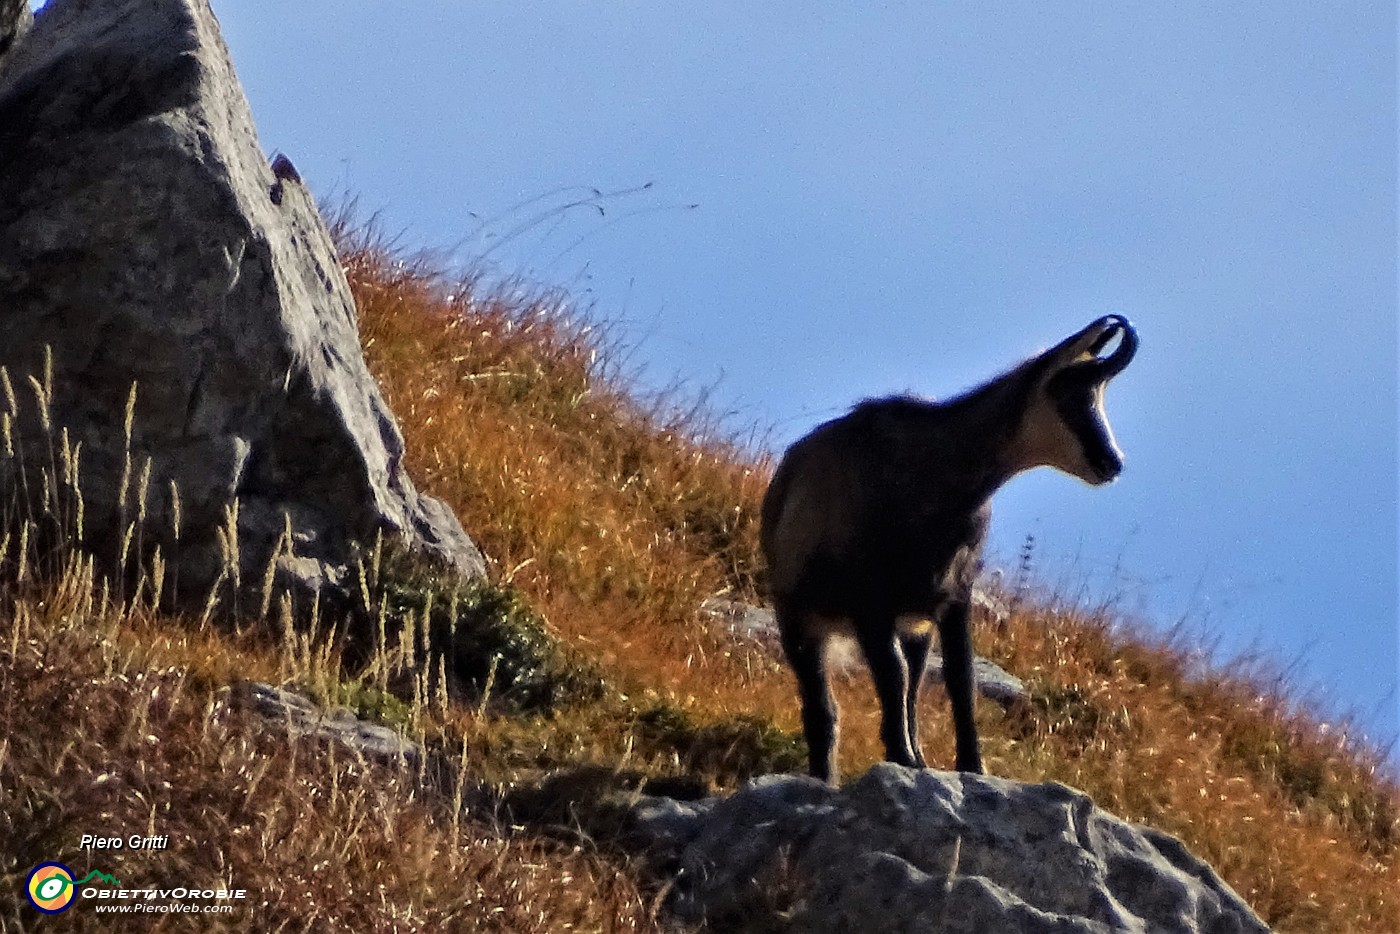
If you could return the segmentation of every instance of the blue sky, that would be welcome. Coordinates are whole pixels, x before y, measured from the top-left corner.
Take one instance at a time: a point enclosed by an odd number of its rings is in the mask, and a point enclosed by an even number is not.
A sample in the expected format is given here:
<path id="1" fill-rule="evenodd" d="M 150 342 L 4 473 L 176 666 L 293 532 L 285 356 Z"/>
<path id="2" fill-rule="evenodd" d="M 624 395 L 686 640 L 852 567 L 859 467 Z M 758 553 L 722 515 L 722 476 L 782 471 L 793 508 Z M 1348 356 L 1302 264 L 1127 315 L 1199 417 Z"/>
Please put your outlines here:
<path id="1" fill-rule="evenodd" d="M 779 448 L 862 397 L 907 390 L 940 397 L 974 384 L 1108 312 L 1128 314 L 1142 333 L 1142 353 L 1108 391 L 1108 408 L 1128 463 L 1120 482 L 1100 490 L 1045 470 L 1013 480 L 994 503 L 994 556 L 1009 563 L 1027 534 L 1035 535 L 1038 576 L 1068 593 L 1117 598 L 1125 610 L 1165 627 L 1182 618 L 1216 637 L 1224 654 L 1258 649 L 1384 741 L 1397 733 L 1397 527 L 1396 24 L 1393 6 L 1369 3 L 971 5 L 711 4 L 424 2 L 395 6 L 311 1 L 279 6 L 215 0 L 266 149 L 285 151 L 317 192 L 352 192 L 407 244 L 455 248 L 464 262 L 486 255 L 499 272 L 565 286 L 621 331 L 654 386 L 680 377 Z"/>

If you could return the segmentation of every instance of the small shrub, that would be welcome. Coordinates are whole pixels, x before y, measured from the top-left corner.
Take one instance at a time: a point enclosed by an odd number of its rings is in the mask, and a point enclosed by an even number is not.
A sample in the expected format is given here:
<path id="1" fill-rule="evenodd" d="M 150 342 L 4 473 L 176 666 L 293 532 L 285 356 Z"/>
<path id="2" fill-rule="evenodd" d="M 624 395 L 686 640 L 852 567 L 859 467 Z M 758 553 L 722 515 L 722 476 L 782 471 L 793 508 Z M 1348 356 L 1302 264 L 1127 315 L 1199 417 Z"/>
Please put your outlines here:
<path id="1" fill-rule="evenodd" d="M 426 666 L 432 675 L 439 656 L 447 659 L 444 668 L 457 689 L 476 701 L 512 712 L 551 712 L 562 706 L 600 700 L 605 686 L 595 667 L 564 647 L 530 606 L 521 591 L 483 581 L 461 582 L 450 580 L 416 557 L 397 551 L 378 562 L 373 587 L 366 587 L 368 603 L 379 615 L 376 625 L 386 641 L 394 637 L 410 646 L 396 661 L 410 672 Z"/>
<path id="2" fill-rule="evenodd" d="M 759 774 L 794 771 L 803 768 L 807 760 L 807 747 L 802 736 L 781 729 L 762 717 L 750 715 L 732 717 L 701 725 L 684 710 L 669 704 L 661 704 L 648 709 L 638 716 L 635 729 L 643 741 L 659 751 L 673 751 L 689 771 L 708 776 L 727 784 L 736 784 Z"/>
<path id="3" fill-rule="evenodd" d="M 412 706 L 392 693 L 362 682 L 339 682 L 333 692 L 332 704 L 346 707 L 361 719 L 370 720 L 384 725 L 402 729 L 412 721 L 413 711 Z"/>

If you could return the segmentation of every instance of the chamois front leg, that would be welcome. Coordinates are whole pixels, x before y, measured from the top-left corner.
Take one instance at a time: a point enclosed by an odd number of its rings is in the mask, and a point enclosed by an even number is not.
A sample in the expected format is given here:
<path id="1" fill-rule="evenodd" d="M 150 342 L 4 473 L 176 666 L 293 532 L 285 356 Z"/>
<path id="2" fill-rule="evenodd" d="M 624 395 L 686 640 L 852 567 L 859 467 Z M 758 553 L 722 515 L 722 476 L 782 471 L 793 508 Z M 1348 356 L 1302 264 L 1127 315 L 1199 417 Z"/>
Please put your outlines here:
<path id="1" fill-rule="evenodd" d="M 948 606 L 938 622 L 942 655 L 945 685 L 951 703 L 956 737 L 956 767 L 958 771 L 984 773 L 974 715 L 975 682 L 969 628 L 969 604 L 965 601 L 958 601 Z"/>
<path id="2" fill-rule="evenodd" d="M 931 631 L 919 635 L 910 635 L 902 636 L 900 641 L 908 671 L 908 682 L 906 712 L 909 742 L 917 767 L 926 768 L 926 762 L 922 754 L 919 739 L 917 704 L 922 683 L 924 678 L 932 637 Z"/>

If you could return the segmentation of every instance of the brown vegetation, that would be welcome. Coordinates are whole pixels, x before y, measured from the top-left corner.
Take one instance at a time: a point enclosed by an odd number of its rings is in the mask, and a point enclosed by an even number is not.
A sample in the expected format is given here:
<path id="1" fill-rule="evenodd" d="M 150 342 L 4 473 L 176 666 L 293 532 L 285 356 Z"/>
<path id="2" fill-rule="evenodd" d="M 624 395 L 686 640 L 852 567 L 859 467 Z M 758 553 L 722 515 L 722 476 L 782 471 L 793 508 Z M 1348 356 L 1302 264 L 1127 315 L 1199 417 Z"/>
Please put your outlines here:
<path id="1" fill-rule="evenodd" d="M 278 625 L 230 631 L 154 610 L 149 595 L 101 601 L 82 562 L 51 557 L 20 567 L 15 537 L 0 552 L 0 874 L 0 929 L 31 923 L 18 891 L 30 865 L 74 850 L 76 834 L 116 826 L 170 834 L 171 848 L 160 856 L 128 854 L 92 865 L 138 883 L 181 878 L 246 886 L 254 900 L 229 928 L 356 930 L 656 930 L 657 885 L 623 854 L 569 826 L 583 783 L 553 782 L 533 810 L 562 826 L 515 828 L 490 806 L 558 769 L 621 771 L 726 788 L 753 774 L 801 763 L 795 692 L 789 675 L 763 647 L 735 640 L 699 608 L 714 593 L 758 600 L 757 511 L 769 468 L 697 411 L 676 412 L 670 399 L 642 400 L 608 357 L 615 349 L 558 294 L 480 285 L 360 239 L 342 238 L 368 359 L 403 427 L 415 482 L 450 503 L 492 560 L 495 581 L 517 589 L 551 632 L 603 674 L 600 696 L 534 714 L 475 704 L 444 709 L 424 683 L 399 702 L 356 704 L 385 714 L 460 768 L 452 780 L 427 783 L 408 766 L 372 765 L 309 742 L 289 744 L 228 704 L 227 685 L 241 677 L 301 683 L 319 697 L 380 697 L 389 663 L 345 673 L 333 645 L 321 651 Z M 1400 931 L 1400 793 L 1375 752 L 1292 704 L 1280 685 L 1247 670 L 1205 670 L 1183 645 L 1122 626 L 1110 609 L 1093 610 L 1025 599 L 1001 627 L 979 621 L 976 648 L 1029 682 L 1032 701 L 1007 712 L 982 703 L 978 719 L 988 772 L 1027 781 L 1058 780 L 1085 789 L 1107 810 L 1178 834 L 1280 932 Z M 844 765 L 855 774 L 880 756 L 877 703 L 859 672 L 842 682 Z M 940 687 L 925 696 L 924 745 L 940 768 L 954 745 Z M 167 916 L 162 929 L 212 929 L 197 918 Z M 86 912 L 71 919 L 96 928 L 102 916 Z"/>

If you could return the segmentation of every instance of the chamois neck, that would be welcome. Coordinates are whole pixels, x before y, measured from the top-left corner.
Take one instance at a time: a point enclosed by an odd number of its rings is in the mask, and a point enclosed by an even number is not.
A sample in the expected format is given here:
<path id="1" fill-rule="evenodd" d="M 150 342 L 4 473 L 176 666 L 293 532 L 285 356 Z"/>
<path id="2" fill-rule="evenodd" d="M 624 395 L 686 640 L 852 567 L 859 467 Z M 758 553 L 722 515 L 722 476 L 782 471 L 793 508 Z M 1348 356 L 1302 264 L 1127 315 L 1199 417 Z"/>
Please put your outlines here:
<path id="1" fill-rule="evenodd" d="M 1006 482 L 1032 465 L 1022 462 L 1016 443 L 1020 430 L 1029 382 L 1034 378 L 1023 366 L 945 402 L 937 404 L 945 428 L 940 439 L 941 456 L 965 464 L 959 485 L 968 498 L 984 503 Z"/>

